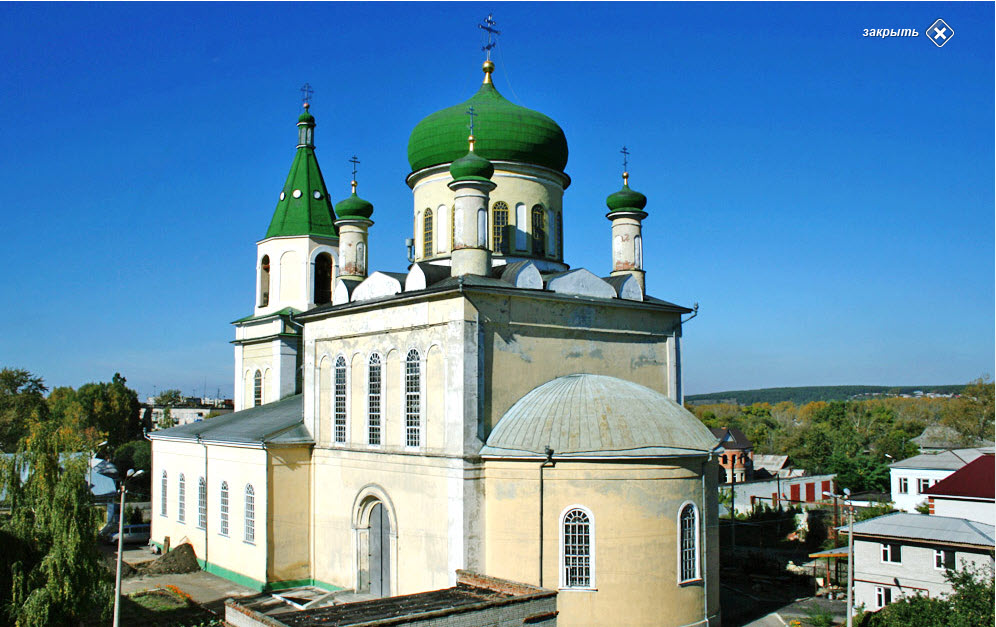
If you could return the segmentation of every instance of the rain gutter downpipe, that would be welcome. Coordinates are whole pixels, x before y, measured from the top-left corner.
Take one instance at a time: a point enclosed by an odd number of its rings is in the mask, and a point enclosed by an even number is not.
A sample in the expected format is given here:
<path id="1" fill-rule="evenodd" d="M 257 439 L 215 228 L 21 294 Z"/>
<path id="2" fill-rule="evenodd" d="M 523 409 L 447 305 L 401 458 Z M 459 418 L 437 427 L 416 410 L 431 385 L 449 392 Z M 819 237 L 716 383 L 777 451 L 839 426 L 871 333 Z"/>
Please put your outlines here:
<path id="1" fill-rule="evenodd" d="M 544 528 L 543 524 L 544 518 L 544 469 L 548 467 L 555 467 L 555 461 L 553 460 L 554 450 L 546 445 L 545 450 L 546 457 L 539 467 L 539 587 L 543 588 L 544 558 Z"/>

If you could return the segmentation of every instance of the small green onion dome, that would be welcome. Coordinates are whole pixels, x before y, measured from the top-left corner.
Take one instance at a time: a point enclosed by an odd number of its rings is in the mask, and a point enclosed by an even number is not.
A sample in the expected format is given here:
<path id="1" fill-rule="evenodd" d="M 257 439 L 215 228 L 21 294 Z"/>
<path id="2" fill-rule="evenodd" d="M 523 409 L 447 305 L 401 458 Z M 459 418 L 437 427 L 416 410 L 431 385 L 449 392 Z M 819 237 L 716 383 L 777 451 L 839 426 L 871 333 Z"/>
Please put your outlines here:
<path id="1" fill-rule="evenodd" d="M 644 211 L 647 203 L 647 197 L 641 193 L 631 189 L 628 184 L 628 174 L 624 174 L 624 183 L 621 189 L 607 197 L 606 203 L 611 212 L 622 211 Z"/>
<path id="2" fill-rule="evenodd" d="M 338 219 L 370 219 L 374 208 L 372 203 L 357 196 L 355 188 L 349 197 L 336 204 L 334 210 Z"/>
<path id="3" fill-rule="evenodd" d="M 472 106 L 476 114 L 475 135 L 482 137 L 475 149 L 481 156 L 492 161 L 510 161 L 537 165 L 563 172 L 568 160 L 568 148 L 565 134 L 558 124 L 546 115 L 509 102 L 496 89 L 490 79 L 493 64 L 485 63 L 486 77 L 478 92 L 467 101 L 431 114 L 418 123 L 411 133 L 408 146 L 408 159 L 413 172 L 432 166 L 453 162 L 465 155 L 467 150 L 467 109 Z"/>
<path id="4" fill-rule="evenodd" d="M 298 122 L 299 124 L 304 123 L 313 126 L 315 125 L 315 120 L 314 116 L 310 113 L 309 109 L 310 107 L 309 103 L 304 103 L 304 110 L 299 117 Z"/>
<path id="5" fill-rule="evenodd" d="M 451 165 L 449 171 L 454 180 L 490 180 L 494 173 L 494 166 L 489 160 L 477 154 L 472 150 L 465 155 L 454 161 Z"/>

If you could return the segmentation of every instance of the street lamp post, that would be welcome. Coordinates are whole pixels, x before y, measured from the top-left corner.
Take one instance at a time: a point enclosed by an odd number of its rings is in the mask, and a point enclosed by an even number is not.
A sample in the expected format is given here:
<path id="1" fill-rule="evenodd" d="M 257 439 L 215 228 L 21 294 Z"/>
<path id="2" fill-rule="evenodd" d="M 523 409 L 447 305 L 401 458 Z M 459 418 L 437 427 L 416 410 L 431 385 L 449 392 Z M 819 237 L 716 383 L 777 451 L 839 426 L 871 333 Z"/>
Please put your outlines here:
<path id="1" fill-rule="evenodd" d="M 120 487 L 121 497 L 119 516 L 118 550 L 117 552 L 115 593 L 113 623 L 113 627 L 119 627 L 120 604 L 122 571 L 123 531 L 125 500 L 127 490 L 126 485 L 127 480 L 139 476 L 144 473 L 144 470 L 139 470 L 129 469 L 124 478 L 122 478 Z"/>
<path id="2" fill-rule="evenodd" d="M 848 562 L 847 585 L 847 627 L 853 627 L 853 578 L 854 574 L 853 533 L 854 508 L 851 499 L 851 491 L 847 488 L 843 488 L 844 495 L 839 495 L 824 491 L 823 496 L 834 498 L 835 516 L 835 530 L 836 525 L 837 500 L 842 499 L 848 509 Z"/>

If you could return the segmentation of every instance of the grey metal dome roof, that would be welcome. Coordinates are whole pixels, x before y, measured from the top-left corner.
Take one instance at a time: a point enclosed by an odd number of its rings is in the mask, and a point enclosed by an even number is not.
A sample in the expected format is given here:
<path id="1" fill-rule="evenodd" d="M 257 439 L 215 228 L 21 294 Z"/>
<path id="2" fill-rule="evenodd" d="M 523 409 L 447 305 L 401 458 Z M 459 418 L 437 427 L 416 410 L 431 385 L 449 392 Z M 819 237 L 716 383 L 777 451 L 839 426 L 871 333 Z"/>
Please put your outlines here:
<path id="1" fill-rule="evenodd" d="M 708 429 L 690 412 L 667 396 L 644 386 L 613 377 L 588 374 L 573 374 L 552 380 L 532 390 L 516 402 L 498 422 L 481 451 L 484 457 L 542 457 L 547 446 L 554 450 L 556 457 L 663 457 L 697 455 L 713 450 L 719 442 Z"/>

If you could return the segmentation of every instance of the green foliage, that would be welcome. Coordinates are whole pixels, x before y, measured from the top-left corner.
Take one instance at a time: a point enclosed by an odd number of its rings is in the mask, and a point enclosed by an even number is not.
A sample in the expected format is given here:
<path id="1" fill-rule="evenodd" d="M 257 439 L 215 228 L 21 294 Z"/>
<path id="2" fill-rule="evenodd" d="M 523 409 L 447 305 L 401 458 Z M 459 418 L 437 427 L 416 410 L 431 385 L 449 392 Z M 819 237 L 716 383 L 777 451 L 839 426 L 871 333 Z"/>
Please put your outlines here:
<path id="1" fill-rule="evenodd" d="M 0 372 L 0 452 L 13 452 L 21 438 L 28 434 L 29 423 L 47 418 L 48 413 L 44 395 L 47 390 L 41 377 L 36 377 L 26 370 L 20 369 L 3 368 Z"/>
<path id="2" fill-rule="evenodd" d="M 181 390 L 177 389 L 169 389 L 164 391 L 154 398 L 154 405 L 158 407 L 164 406 L 167 407 L 179 407 L 183 406 L 185 402 Z"/>
<path id="3" fill-rule="evenodd" d="M 855 522 L 859 522 L 892 513 L 896 511 L 892 503 L 882 503 L 884 504 L 861 508 L 855 508 Z"/>
<path id="4" fill-rule="evenodd" d="M 977 567 L 967 566 L 959 570 L 948 570 L 944 575 L 953 588 L 952 593 L 942 598 L 927 598 L 919 595 L 906 597 L 896 601 L 874 614 L 866 615 L 860 624 L 864 627 L 906 627 L 910 625 L 921 625 L 935 627 L 976 627 L 982 625 L 993 625 L 995 621 L 993 600 L 996 593 L 992 568 L 988 566 Z"/>
<path id="5" fill-rule="evenodd" d="M 126 379 L 116 372 L 110 382 L 85 384 L 75 391 L 69 387 L 55 388 L 47 401 L 53 417 L 58 421 L 80 432 L 94 434 L 88 439 L 95 439 L 99 433 L 107 438 L 109 448 L 114 449 L 124 443 L 141 437 L 140 403 L 136 392 L 126 386 Z"/>
<path id="6" fill-rule="evenodd" d="M 926 500 L 915 506 L 915 512 L 925 515 L 929 515 L 929 502 Z"/>
<path id="7" fill-rule="evenodd" d="M 163 412 L 163 416 L 160 420 L 158 426 L 159 429 L 167 429 L 176 426 L 176 421 L 173 419 L 171 409 L 170 407 L 166 407 Z"/>
<path id="8" fill-rule="evenodd" d="M 743 405 L 762 403 L 773 404 L 786 401 L 799 405 L 820 401 L 844 401 L 854 399 L 863 395 L 882 394 L 912 394 L 917 391 L 930 392 L 945 394 L 961 393 L 963 385 L 953 385 L 909 386 L 898 387 L 854 385 L 855 386 L 817 386 L 766 388 L 762 389 L 729 391 L 687 396 L 688 401 L 701 401 L 732 402 Z"/>
<path id="9" fill-rule="evenodd" d="M 828 610 L 819 606 L 810 607 L 806 612 L 807 617 L 806 624 L 810 627 L 834 627 L 836 623 L 831 612 Z"/>
<path id="10" fill-rule="evenodd" d="M 90 504 L 90 494 L 86 479 L 86 455 L 66 455 L 87 446 L 79 432 L 51 421 L 36 421 L 31 424 L 29 434 L 22 439 L 16 454 L 0 463 L 0 488 L 5 494 L 11 515 L 0 524 L 0 536 L 4 549 L 0 554 L 0 614 L 14 627 L 27 627 L 89 623 L 96 617 L 106 616 L 110 609 L 111 589 L 109 573 L 103 568 L 96 548 L 97 514 Z M 27 469 L 27 479 L 22 479 L 22 469 Z"/>
<path id="11" fill-rule="evenodd" d="M 987 375 L 968 384 L 962 391 L 962 396 L 946 406 L 941 418 L 941 423 L 952 428 L 962 436 L 964 443 L 969 445 L 978 440 L 992 440 L 994 428 L 994 384 Z"/>

